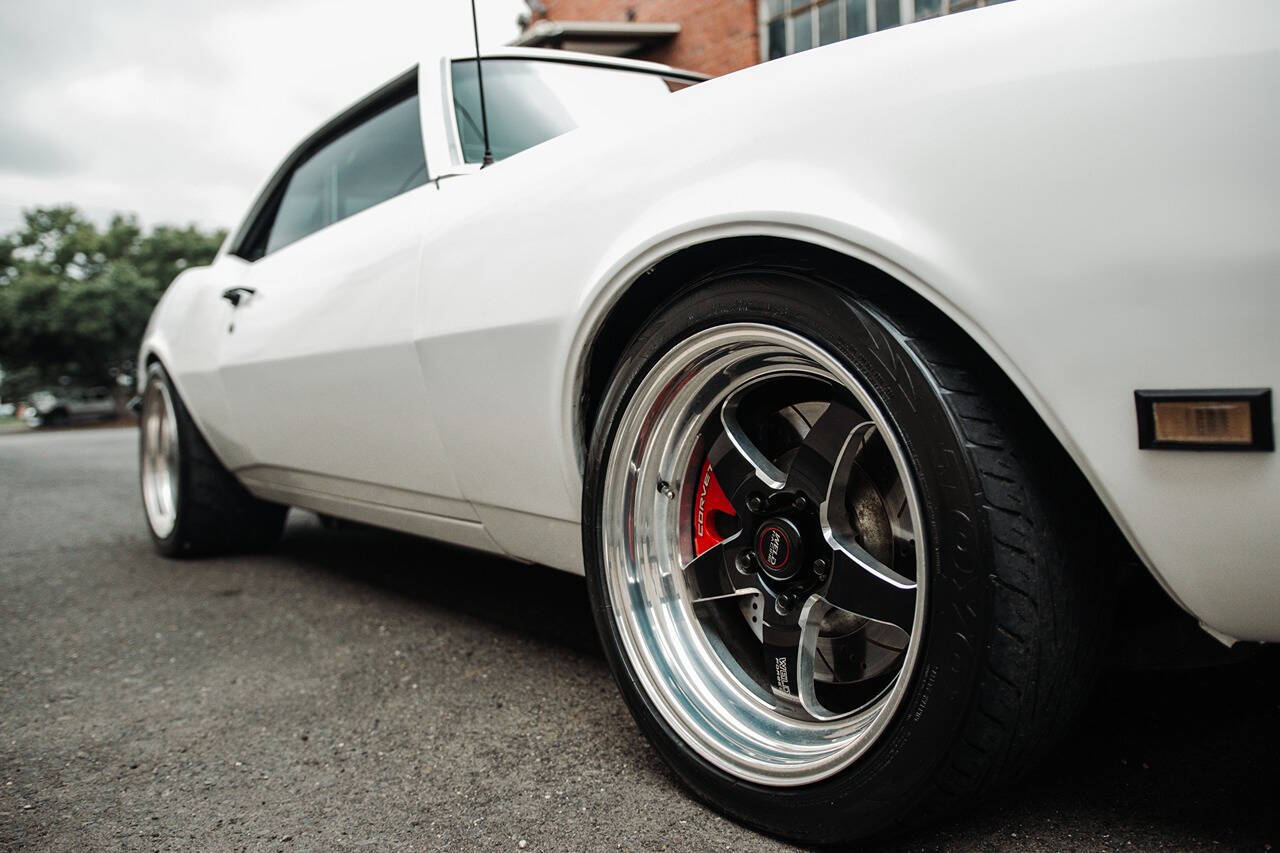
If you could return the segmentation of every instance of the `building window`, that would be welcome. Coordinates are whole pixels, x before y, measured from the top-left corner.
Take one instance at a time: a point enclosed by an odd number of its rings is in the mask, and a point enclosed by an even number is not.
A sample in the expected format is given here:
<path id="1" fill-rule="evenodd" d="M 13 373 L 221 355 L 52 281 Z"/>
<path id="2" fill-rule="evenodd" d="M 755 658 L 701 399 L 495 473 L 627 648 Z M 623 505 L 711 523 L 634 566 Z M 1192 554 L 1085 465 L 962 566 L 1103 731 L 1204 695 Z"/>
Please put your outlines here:
<path id="1" fill-rule="evenodd" d="M 818 46 L 915 21 L 1002 2 L 1007 0 L 760 0 L 759 7 L 762 59 L 767 60 L 803 51 Z"/>
<path id="2" fill-rule="evenodd" d="M 873 8 L 874 16 L 872 30 L 884 30 L 900 25 L 904 19 L 908 21 L 912 20 L 912 5 L 911 0 L 875 0 Z M 908 6 L 905 15 L 902 9 L 904 5 Z M 858 0 L 850 0 L 850 2 L 858 2 Z M 869 4 L 871 0 L 866 0 Z"/>

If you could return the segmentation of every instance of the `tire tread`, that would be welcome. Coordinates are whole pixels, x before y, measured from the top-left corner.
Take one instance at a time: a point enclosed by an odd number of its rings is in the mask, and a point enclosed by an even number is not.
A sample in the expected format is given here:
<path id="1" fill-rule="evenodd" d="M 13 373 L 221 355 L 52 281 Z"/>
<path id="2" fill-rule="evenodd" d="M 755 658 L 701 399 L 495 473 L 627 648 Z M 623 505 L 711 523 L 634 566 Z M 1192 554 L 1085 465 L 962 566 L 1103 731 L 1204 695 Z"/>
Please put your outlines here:
<path id="1" fill-rule="evenodd" d="M 979 676 L 973 709 L 963 717 L 958 737 L 921 803 L 927 820 L 954 813 L 1024 775 L 1065 731 L 1088 695 L 1107 632 L 1109 607 L 1088 607 L 1089 600 L 1107 600 L 1096 562 L 1073 547 L 1067 510 L 1084 503 L 1069 494 L 1075 478 L 1060 478 L 1051 492 L 1046 486 L 1054 474 L 1032 460 L 1055 456 L 1042 437 L 1036 442 L 1020 397 L 1003 376 L 961 365 L 987 363 L 973 345 L 916 316 L 913 323 L 902 323 L 903 312 L 890 310 L 896 325 L 910 329 L 900 341 L 917 355 L 941 387 L 943 403 L 950 409 L 982 486 L 984 508 L 995 546 L 990 574 L 994 621 L 986 643 L 987 660 Z M 1092 535 L 1074 541 L 1091 542 Z"/>

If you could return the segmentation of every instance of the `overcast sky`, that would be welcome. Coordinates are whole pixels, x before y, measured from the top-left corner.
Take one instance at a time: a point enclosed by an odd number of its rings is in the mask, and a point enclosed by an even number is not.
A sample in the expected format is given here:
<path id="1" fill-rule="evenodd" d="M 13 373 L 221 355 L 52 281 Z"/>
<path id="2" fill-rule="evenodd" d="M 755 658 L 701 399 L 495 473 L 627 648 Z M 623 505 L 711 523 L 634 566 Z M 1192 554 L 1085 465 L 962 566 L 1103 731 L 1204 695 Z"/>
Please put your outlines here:
<path id="1" fill-rule="evenodd" d="M 145 224 L 195 222 L 206 227 L 232 227 L 258 186 L 294 144 L 337 111 L 429 54 L 466 51 L 471 43 L 470 0 L 41 0 L 32 3 L 0 2 L 0 101 L 6 113 L 0 125 L 0 232 L 17 226 L 23 207 L 72 202 L 98 221 L 115 211 L 137 212 Z M 482 47 L 498 46 L 514 38 L 522 0 L 478 0 Z"/>

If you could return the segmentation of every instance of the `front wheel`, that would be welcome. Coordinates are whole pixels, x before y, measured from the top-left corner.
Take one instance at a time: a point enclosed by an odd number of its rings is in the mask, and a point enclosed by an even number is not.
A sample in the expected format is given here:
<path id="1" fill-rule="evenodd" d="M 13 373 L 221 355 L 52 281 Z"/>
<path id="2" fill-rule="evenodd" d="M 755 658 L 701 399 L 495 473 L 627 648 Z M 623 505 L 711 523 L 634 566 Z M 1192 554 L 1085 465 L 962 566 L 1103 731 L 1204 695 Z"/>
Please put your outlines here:
<path id="1" fill-rule="evenodd" d="M 1014 438 L 1013 406 L 998 383 L 987 387 L 964 363 L 978 359 L 961 344 L 920 338 L 875 304 L 814 281 L 771 274 L 723 280 L 682 298 L 657 315 L 628 348 L 606 395 L 589 456 L 584 502 L 585 559 L 596 620 L 609 661 L 633 715 L 677 773 L 701 798 L 746 823 L 801 842 L 848 842 L 953 811 L 1020 771 L 1062 728 L 1084 693 L 1098 643 L 1085 600 L 1097 567 L 1072 559 L 1085 539 L 1066 532 L 1032 449 Z"/>
<path id="2" fill-rule="evenodd" d="M 148 368 L 140 416 L 139 456 L 141 493 L 149 531 L 156 549 L 165 556 L 191 556 L 262 547 L 279 538 L 287 508 L 254 498 L 219 461 L 197 428 L 166 371 L 158 362 Z"/>

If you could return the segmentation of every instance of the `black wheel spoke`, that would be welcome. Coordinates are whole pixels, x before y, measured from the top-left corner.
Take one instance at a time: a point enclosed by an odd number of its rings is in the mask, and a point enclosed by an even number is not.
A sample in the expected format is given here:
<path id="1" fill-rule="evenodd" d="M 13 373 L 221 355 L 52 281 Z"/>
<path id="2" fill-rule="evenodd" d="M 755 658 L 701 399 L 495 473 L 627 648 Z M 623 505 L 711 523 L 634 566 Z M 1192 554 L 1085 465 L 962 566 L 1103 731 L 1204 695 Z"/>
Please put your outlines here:
<path id="1" fill-rule="evenodd" d="M 745 469 L 735 470 L 735 479 L 728 481 L 721 479 L 721 485 L 726 487 L 726 493 L 733 497 L 730 487 L 736 491 L 745 480 L 747 472 L 753 476 L 761 486 L 776 490 L 782 487 L 785 475 L 755 444 L 747 433 L 738 417 L 739 404 L 745 389 L 728 397 L 721 407 L 720 418 L 724 430 L 720 438 L 727 441 L 742 461 L 734 465 L 746 465 Z M 721 455 L 726 457 L 729 452 L 728 448 L 720 447 Z M 715 448 L 713 447 L 712 466 L 715 471 Z M 715 474 L 720 477 L 718 469 Z"/>
<path id="2" fill-rule="evenodd" d="M 834 606 L 866 618 L 894 625 L 910 634 L 914 620 L 916 597 L 916 584 L 879 561 L 854 542 L 838 542 L 834 550 L 831 576 L 823 595 L 827 602 Z"/>
<path id="3" fill-rule="evenodd" d="M 762 635 L 763 651 L 763 663 L 766 675 L 771 683 L 773 693 L 782 700 L 800 702 L 799 677 L 799 660 L 802 631 L 802 626 L 767 617 L 763 623 Z"/>
<path id="4" fill-rule="evenodd" d="M 696 593 L 694 603 L 757 593 L 757 588 L 754 579 L 735 570 L 733 563 L 736 553 L 740 551 L 739 537 L 735 535 L 715 545 L 684 566 L 684 574 L 692 580 Z"/>
<path id="5" fill-rule="evenodd" d="M 808 715 L 817 719 L 830 719 L 833 715 L 819 703 L 815 695 L 814 660 L 819 628 L 823 616 L 830 607 L 818 596 L 814 595 L 802 604 L 797 603 L 797 610 L 791 618 L 772 615 L 764 620 L 762 634 L 764 665 L 774 695 L 782 702 L 799 704 Z"/>
<path id="6" fill-rule="evenodd" d="M 746 457 L 742 455 L 726 433 L 722 433 L 713 444 L 708 456 L 711 469 L 725 494 L 737 509 L 739 499 L 749 483 L 756 479 L 754 469 Z"/>
<path id="7" fill-rule="evenodd" d="M 851 409 L 838 402 L 832 402 L 812 426 L 800 445 L 786 475 L 785 487 L 787 491 L 805 492 L 819 500 L 826 496 L 839 459 L 853 431 L 860 426 L 871 427 L 871 422 L 863 420 Z"/>

